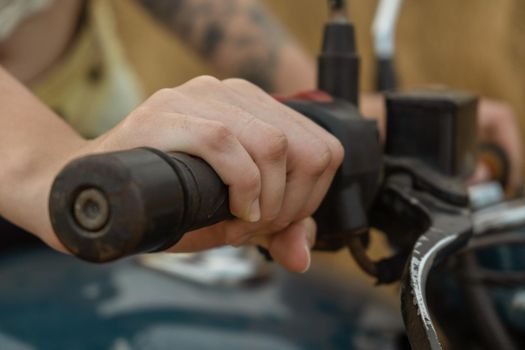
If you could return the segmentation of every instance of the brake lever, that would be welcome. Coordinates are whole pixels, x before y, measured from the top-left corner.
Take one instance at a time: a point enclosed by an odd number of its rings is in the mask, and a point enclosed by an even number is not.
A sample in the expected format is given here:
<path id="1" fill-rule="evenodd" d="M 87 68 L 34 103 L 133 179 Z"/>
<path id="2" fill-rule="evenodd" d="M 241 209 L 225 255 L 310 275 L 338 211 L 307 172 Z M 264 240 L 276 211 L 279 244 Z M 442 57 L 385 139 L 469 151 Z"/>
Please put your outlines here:
<path id="1" fill-rule="evenodd" d="M 406 225 L 421 233 L 417 238 L 409 254 L 401 280 L 401 303 L 402 313 L 411 347 L 415 349 L 441 349 L 446 341 L 439 336 L 437 328 L 432 319 L 426 298 L 426 285 L 429 274 L 433 267 L 442 260 L 464 247 L 472 235 L 473 227 L 469 208 L 459 194 L 461 194 L 459 182 L 449 187 L 443 185 L 452 183 L 453 179 L 445 178 L 446 182 L 434 182 L 438 177 L 427 177 L 422 188 L 422 180 L 419 176 L 429 171 L 415 171 L 410 162 L 394 162 L 388 158 L 385 169 L 386 178 L 378 199 L 390 207 L 394 215 L 401 220 L 409 221 Z M 388 171 L 389 164 L 394 164 L 395 171 Z M 402 232 L 398 229 L 395 235 L 399 236 Z M 400 241 L 407 237 L 399 237 Z"/>
<path id="2" fill-rule="evenodd" d="M 401 293 L 402 313 L 413 348 L 418 349 L 443 349 L 430 313 L 426 300 L 426 283 L 431 269 L 442 259 L 453 254 L 465 246 L 472 234 L 472 226 L 469 215 L 466 210 L 447 206 L 447 210 L 443 211 L 443 203 L 425 193 L 413 191 L 403 191 L 398 194 L 407 196 L 410 201 L 410 205 L 421 205 L 427 210 L 431 224 L 428 228 L 416 241 L 407 263 L 401 282 Z"/>

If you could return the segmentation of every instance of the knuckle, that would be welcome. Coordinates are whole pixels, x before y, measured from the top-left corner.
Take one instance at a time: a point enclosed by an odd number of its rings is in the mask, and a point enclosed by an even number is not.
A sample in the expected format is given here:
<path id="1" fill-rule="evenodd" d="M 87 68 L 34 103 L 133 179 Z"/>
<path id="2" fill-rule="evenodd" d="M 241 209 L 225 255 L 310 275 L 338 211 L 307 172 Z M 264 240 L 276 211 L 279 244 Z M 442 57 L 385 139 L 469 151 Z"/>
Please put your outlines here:
<path id="1" fill-rule="evenodd" d="M 313 175 L 320 175 L 327 169 L 331 162 L 331 154 L 328 149 L 323 150 L 325 151 L 320 152 L 314 157 L 310 160 L 309 165 L 308 164 L 309 173 Z"/>
<path id="2" fill-rule="evenodd" d="M 233 88 L 242 93 L 247 93 L 251 95 L 255 98 L 263 102 L 267 96 L 267 93 L 260 87 L 247 80 L 239 78 L 230 78 L 223 80 L 223 83 L 228 86 Z"/>
<path id="3" fill-rule="evenodd" d="M 240 182 L 240 187 L 244 189 L 253 191 L 257 192 L 260 190 L 261 186 L 261 175 L 258 169 L 254 166 L 244 172 L 243 175 L 239 177 L 241 181 Z"/>
<path id="4" fill-rule="evenodd" d="M 231 146 L 234 141 L 234 136 L 226 126 L 220 122 L 216 121 L 208 120 L 202 120 L 197 127 L 201 134 L 202 142 L 207 145 L 211 149 L 220 151 L 226 149 Z"/>
<path id="5" fill-rule="evenodd" d="M 300 166 L 303 172 L 310 175 L 315 176 L 320 176 L 328 168 L 331 163 L 332 159 L 332 155 L 327 145 L 319 142 L 315 142 L 310 145 L 310 151 L 303 152 L 302 159 Z"/>
<path id="6" fill-rule="evenodd" d="M 253 89 L 259 89 L 257 86 L 250 82 L 244 79 L 240 78 L 227 78 L 229 79 L 224 79 L 223 82 L 224 83 L 231 86 L 236 86 L 244 88 Z"/>
<path id="7" fill-rule="evenodd" d="M 261 150 L 263 159 L 267 160 L 274 161 L 281 159 L 286 155 L 288 148 L 288 141 L 285 133 L 278 129 L 273 127 L 268 127 L 265 131 L 261 133 L 265 145 L 263 149 Z"/>
<path id="8" fill-rule="evenodd" d="M 216 86 L 221 84 L 220 80 L 212 76 L 208 75 L 203 75 L 192 79 L 186 83 L 187 85 L 199 87 Z"/>
<path id="9" fill-rule="evenodd" d="M 174 92 L 174 89 L 168 88 L 162 88 L 153 93 L 153 94 L 149 99 L 149 100 L 153 100 L 169 98 L 173 96 Z"/>
<path id="10" fill-rule="evenodd" d="M 329 141 L 329 146 L 331 153 L 331 160 L 330 167 L 333 169 L 337 169 L 342 163 L 344 159 L 345 153 L 344 147 L 338 139 L 332 136 L 330 136 Z"/>

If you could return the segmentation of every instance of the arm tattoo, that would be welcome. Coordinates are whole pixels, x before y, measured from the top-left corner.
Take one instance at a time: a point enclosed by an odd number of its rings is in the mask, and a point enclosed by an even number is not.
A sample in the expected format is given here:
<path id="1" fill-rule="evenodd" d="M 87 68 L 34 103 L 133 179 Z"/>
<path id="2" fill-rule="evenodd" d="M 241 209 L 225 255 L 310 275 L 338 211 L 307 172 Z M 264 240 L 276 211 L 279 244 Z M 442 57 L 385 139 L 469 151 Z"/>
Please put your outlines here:
<path id="1" fill-rule="evenodd" d="M 268 91 L 274 90 L 275 73 L 279 60 L 281 49 L 288 39 L 285 33 L 268 12 L 258 1 L 245 0 L 139 0 L 151 13 L 203 57 L 211 61 L 226 74 L 247 79 Z"/>

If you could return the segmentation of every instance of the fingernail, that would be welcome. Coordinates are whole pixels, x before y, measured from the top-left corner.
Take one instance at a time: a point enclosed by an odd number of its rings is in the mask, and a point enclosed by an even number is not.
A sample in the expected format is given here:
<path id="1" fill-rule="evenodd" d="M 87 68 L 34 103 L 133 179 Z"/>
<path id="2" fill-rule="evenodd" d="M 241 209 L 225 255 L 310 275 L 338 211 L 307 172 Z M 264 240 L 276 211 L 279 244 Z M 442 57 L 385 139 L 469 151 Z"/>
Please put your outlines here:
<path id="1" fill-rule="evenodd" d="M 247 218 L 249 222 L 255 222 L 259 221 L 261 215 L 260 210 L 259 200 L 257 198 L 251 205 L 249 211 L 248 216 Z"/>
<path id="2" fill-rule="evenodd" d="M 307 264 L 306 268 L 300 273 L 304 273 L 308 271 L 310 267 L 311 263 L 311 253 L 310 248 L 309 248 L 307 243 L 305 243 L 305 250 L 307 258 Z"/>

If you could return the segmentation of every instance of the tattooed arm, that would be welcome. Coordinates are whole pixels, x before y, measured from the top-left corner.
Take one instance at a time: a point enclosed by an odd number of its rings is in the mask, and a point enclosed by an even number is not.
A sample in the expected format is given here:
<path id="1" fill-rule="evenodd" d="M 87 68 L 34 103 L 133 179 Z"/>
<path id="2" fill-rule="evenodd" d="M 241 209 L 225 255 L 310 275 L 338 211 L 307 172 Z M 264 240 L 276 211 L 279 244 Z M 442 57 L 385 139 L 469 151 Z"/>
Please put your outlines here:
<path id="1" fill-rule="evenodd" d="M 152 14 L 204 58 L 210 61 L 222 74 L 247 79 L 270 92 L 290 93 L 300 90 L 313 88 L 315 84 L 315 70 L 313 62 L 287 34 L 258 0 L 138 0 Z"/>

